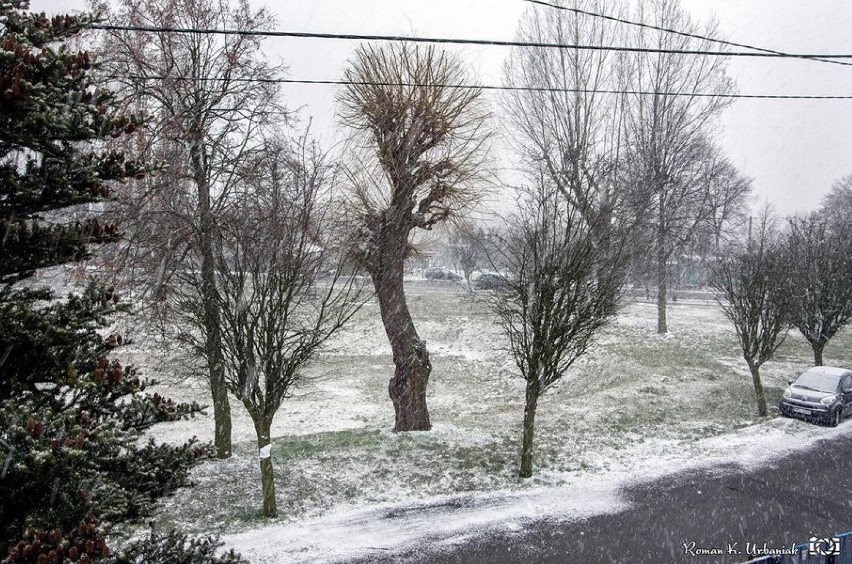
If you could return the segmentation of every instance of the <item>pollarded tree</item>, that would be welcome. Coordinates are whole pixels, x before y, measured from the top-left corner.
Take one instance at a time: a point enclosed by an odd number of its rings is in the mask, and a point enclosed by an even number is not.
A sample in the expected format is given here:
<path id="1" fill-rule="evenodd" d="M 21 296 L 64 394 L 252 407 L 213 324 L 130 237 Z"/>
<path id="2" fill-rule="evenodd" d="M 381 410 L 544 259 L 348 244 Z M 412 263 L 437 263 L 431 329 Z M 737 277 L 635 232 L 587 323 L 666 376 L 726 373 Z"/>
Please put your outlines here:
<path id="1" fill-rule="evenodd" d="M 337 201 L 331 197 L 329 169 L 323 157 L 305 136 L 286 145 L 272 145 L 253 162 L 247 164 L 240 192 L 220 219 L 220 238 L 216 248 L 217 295 L 219 302 L 225 376 L 229 391 L 244 405 L 254 423 L 260 455 L 264 516 L 272 518 L 277 512 L 272 458 L 271 429 L 274 416 L 302 377 L 302 369 L 315 358 L 323 344 L 350 319 L 363 303 L 361 285 L 357 277 L 343 274 L 348 256 L 344 241 L 336 239 Z M 201 294 L 191 287 L 199 282 L 189 278 L 183 295 L 187 303 L 178 308 L 184 312 L 199 308 Z M 199 317 L 189 315 L 187 321 L 198 325 Z"/>
<path id="2" fill-rule="evenodd" d="M 501 242 L 497 255 L 511 273 L 505 288 L 487 298 L 509 340 L 509 346 L 526 385 L 520 477 L 530 477 L 532 473 L 534 427 L 538 400 L 551 386 L 564 376 L 573 363 L 586 352 L 596 334 L 616 312 L 623 285 L 625 269 L 620 244 L 602 246 L 597 237 L 600 230 L 589 224 L 587 216 L 560 197 L 550 184 L 542 182 L 537 189 L 525 195 L 521 209 L 510 224 L 508 234 Z"/>
<path id="3" fill-rule="evenodd" d="M 247 0 L 122 0 L 111 4 L 96 2 L 111 27 L 101 47 L 115 81 L 122 84 L 132 105 L 144 108 L 153 120 L 142 144 L 150 157 L 167 165 L 158 175 L 135 185 L 123 195 L 128 226 L 132 227 L 131 266 L 145 271 L 144 279 L 153 295 L 162 299 L 173 287 L 173 273 L 194 273 L 198 283 L 192 285 L 202 294 L 202 308 L 194 311 L 203 322 L 200 326 L 203 342 L 198 351 L 205 362 L 213 406 L 217 457 L 231 456 L 231 416 L 222 357 L 221 314 L 217 297 L 214 248 L 217 237 L 217 217 L 225 207 L 239 177 L 241 164 L 251 159 L 262 146 L 262 132 L 286 115 L 277 100 L 277 88 L 266 79 L 275 78 L 282 69 L 268 65 L 262 57 L 259 37 L 249 33 L 272 27 L 275 21 L 267 9 L 253 10 Z M 180 33 L 165 31 L 137 31 L 132 27 L 241 30 L 247 34 Z M 166 323 L 176 312 L 162 311 Z"/>
<path id="4" fill-rule="evenodd" d="M 395 408 L 395 431 L 427 430 L 432 428 L 426 402 L 426 388 L 432 368 L 425 342 L 419 337 L 407 305 L 403 285 L 404 263 L 412 252 L 411 233 L 418 228 L 428 230 L 468 207 L 480 198 L 484 153 L 489 137 L 480 89 L 455 87 L 471 84 L 462 61 L 444 50 L 405 43 L 378 46 L 370 45 L 359 48 L 344 74 L 348 84 L 339 98 L 342 122 L 355 130 L 353 163 L 348 175 L 353 189 L 350 214 L 354 215 L 356 248 L 353 258 L 370 274 L 378 297 L 383 323 L 391 345 L 396 370 L 388 389 Z"/>
<path id="5" fill-rule="evenodd" d="M 822 365 L 824 348 L 831 338 L 852 320 L 852 231 L 847 217 L 815 214 L 809 216 L 790 219 L 790 232 L 787 238 L 786 249 L 787 272 L 791 278 L 795 296 L 789 310 L 790 319 L 812 347 L 815 365 Z"/>
<path id="6" fill-rule="evenodd" d="M 746 362 L 751 374 L 756 396 L 758 414 L 765 417 L 768 413 L 765 396 L 760 374 L 760 367 L 771 358 L 784 341 L 790 327 L 788 312 L 793 294 L 782 249 L 768 215 L 763 215 L 756 238 L 749 241 L 746 248 L 725 259 L 716 269 L 711 284 L 721 295 L 718 301 L 725 315 L 733 325 Z"/>
<path id="7" fill-rule="evenodd" d="M 61 548 L 69 558 L 95 558 L 109 554 L 101 526 L 143 516 L 155 499 L 184 484 L 198 452 L 192 443 L 178 446 L 139 442 L 152 425 L 194 413 L 200 408 L 141 393 L 146 384 L 132 369 L 106 357 L 123 341 L 118 335 L 102 336 L 119 299 L 114 290 L 95 285 L 57 301 L 50 290 L 14 285 L 31 277 L 36 269 L 67 263 L 88 256 L 88 246 L 117 239 L 117 227 L 92 218 L 71 224 L 63 223 L 70 211 L 109 199 L 113 183 L 146 172 L 141 163 L 103 147 L 106 140 L 130 133 L 140 121 L 119 111 L 116 96 L 93 79 L 93 64 L 88 52 L 71 50 L 66 43 L 91 21 L 90 16 L 46 16 L 27 12 L 28 2 L 19 0 L 0 4 L 0 84 L 4 93 L 0 102 L 0 220 L 2 255 L 0 272 L 0 554 L 13 560 L 46 561 L 63 557 L 49 551 Z"/>

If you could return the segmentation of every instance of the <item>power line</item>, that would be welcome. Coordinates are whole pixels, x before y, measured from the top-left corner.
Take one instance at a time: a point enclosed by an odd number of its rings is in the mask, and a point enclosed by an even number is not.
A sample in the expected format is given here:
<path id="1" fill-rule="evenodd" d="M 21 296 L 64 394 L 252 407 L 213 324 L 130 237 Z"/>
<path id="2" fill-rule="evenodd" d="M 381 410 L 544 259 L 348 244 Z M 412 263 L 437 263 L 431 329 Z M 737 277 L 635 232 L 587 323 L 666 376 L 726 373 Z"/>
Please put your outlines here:
<path id="1" fill-rule="evenodd" d="M 275 79 L 282 83 L 304 84 L 345 85 L 365 85 L 388 86 L 419 87 L 423 86 L 434 87 L 468 89 L 478 89 L 486 91 L 511 91 L 585 93 L 590 94 L 594 93 L 624 95 L 644 95 L 710 97 L 746 99 L 801 99 L 824 100 L 843 100 L 852 99 L 852 95 L 847 96 L 835 95 L 773 95 L 751 94 L 723 94 L 643 91 L 635 90 L 605 89 L 579 89 L 552 87 L 513 86 L 497 85 L 424 85 L 409 83 L 391 83 L 363 82 L 340 80 L 313 80 L 291 79 Z"/>
<path id="2" fill-rule="evenodd" d="M 714 51 L 695 49 L 664 49 L 601 45 L 587 45 L 524 41 L 488 40 L 410 36 L 353 34 L 343 34 L 304 32 L 186 28 L 147 26 L 130 26 L 106 24 L 92 24 L 88 28 L 109 31 L 134 31 L 152 33 L 176 33 L 218 35 L 233 35 L 263 37 L 278 37 L 368 41 L 379 41 L 487 46 L 549 48 L 600 51 L 632 52 L 664 54 L 714 56 L 819 59 L 825 58 L 852 59 L 852 54 L 795 54 L 771 52 Z"/>
<path id="3" fill-rule="evenodd" d="M 660 92 L 619 89 L 579 89 L 552 87 L 517 86 L 495 85 L 441 84 L 425 84 L 398 82 L 381 82 L 338 80 L 318 80 L 275 78 L 218 78 L 212 77 L 200 78 L 160 76 L 131 76 L 126 77 L 135 80 L 161 80 L 210 81 L 254 82 L 272 84 L 338 85 L 347 86 L 377 86 L 463 89 L 476 89 L 486 91 L 513 91 L 600 94 L 651 96 L 649 95 L 684 97 L 711 97 L 741 99 L 805 100 L 852 100 L 852 95 L 782 95 L 760 94 L 722 94 L 675 92 Z M 115 77 L 111 80 L 119 80 L 124 77 Z"/>
<path id="4" fill-rule="evenodd" d="M 599 18 L 628 25 L 655 30 L 690 38 L 702 40 L 733 47 L 750 49 L 775 56 L 797 58 L 847 66 L 852 66 L 852 63 L 832 60 L 818 56 L 811 56 L 792 54 L 751 45 L 733 42 L 701 35 L 629 20 L 608 15 L 570 7 L 563 6 L 542 0 L 522 0 L 529 3 L 571 12 L 582 15 Z"/>

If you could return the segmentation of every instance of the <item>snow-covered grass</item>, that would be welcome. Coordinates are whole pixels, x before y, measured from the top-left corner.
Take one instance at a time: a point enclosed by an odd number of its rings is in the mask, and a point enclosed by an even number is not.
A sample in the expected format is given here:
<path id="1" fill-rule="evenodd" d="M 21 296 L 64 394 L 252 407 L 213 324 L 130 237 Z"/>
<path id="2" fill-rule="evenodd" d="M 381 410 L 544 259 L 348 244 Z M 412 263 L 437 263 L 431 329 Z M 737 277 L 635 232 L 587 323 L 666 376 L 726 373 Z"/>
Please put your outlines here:
<path id="1" fill-rule="evenodd" d="M 273 427 L 273 450 L 280 517 L 270 522 L 260 519 L 260 479 L 253 429 L 240 404 L 234 403 L 236 449 L 233 459 L 207 462 L 194 472 L 195 487 L 180 490 L 164 502 L 156 518 L 162 528 L 175 523 L 190 531 L 223 533 L 227 542 L 254 560 L 272 562 L 329 559 L 367 551 L 372 547 L 396 548 L 429 537 L 447 543 L 488 527 L 505 527 L 536 516 L 576 517 L 620 508 L 617 488 L 630 481 L 648 479 L 687 467 L 718 462 L 759 463 L 825 436 L 852 432 L 852 420 L 833 430 L 781 418 L 757 419 L 752 382 L 727 321 L 711 302 L 680 303 L 669 308 L 670 335 L 656 336 L 656 309 L 652 303 L 629 302 L 592 348 L 539 402 L 533 479 L 517 479 L 524 387 L 487 308 L 456 288 L 417 283 L 407 289 L 415 321 L 432 354 L 433 368 L 428 397 L 434 429 L 427 433 L 392 433 L 393 410 L 386 392 L 393 365 L 375 302 L 364 308 L 354 323 L 306 373 L 310 377 L 282 407 Z M 776 360 L 762 369 L 770 405 L 776 405 L 786 383 L 812 363 L 811 351 L 803 339 L 792 333 Z M 164 425 L 153 431 L 158 440 L 178 441 L 194 435 L 210 440 L 213 420 L 208 415 L 185 423 Z M 826 362 L 852 367 L 852 337 L 844 331 L 826 349 Z M 206 400 L 203 383 L 186 378 L 169 383 L 167 393 L 176 398 Z M 136 360 L 149 358 L 145 350 L 135 350 Z"/>

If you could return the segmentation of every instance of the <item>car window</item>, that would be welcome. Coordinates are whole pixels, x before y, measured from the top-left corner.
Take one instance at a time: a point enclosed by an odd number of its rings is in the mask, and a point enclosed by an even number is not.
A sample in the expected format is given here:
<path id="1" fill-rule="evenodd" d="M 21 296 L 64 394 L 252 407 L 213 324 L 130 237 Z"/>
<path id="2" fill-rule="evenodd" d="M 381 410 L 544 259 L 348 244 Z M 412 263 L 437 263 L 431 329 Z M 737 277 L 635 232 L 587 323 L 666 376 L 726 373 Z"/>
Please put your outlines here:
<path id="1" fill-rule="evenodd" d="M 835 374 L 828 374 L 818 371 L 805 371 L 793 384 L 793 386 L 823 392 L 836 392 L 839 381 L 839 376 Z"/>
<path id="2" fill-rule="evenodd" d="M 844 378 L 842 382 L 842 390 L 845 391 L 852 391 L 852 375 L 847 374 Z"/>

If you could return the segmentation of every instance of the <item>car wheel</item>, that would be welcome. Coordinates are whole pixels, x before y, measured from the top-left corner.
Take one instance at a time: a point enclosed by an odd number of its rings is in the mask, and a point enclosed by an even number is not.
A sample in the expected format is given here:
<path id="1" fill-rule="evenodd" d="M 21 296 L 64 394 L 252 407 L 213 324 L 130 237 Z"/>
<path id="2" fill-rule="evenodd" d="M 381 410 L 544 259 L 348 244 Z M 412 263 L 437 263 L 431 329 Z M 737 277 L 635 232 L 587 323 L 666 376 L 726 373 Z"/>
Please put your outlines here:
<path id="1" fill-rule="evenodd" d="M 832 427 L 836 427 L 839 425 L 842 416 L 840 407 L 839 408 L 835 410 L 831 416 L 830 425 Z"/>

